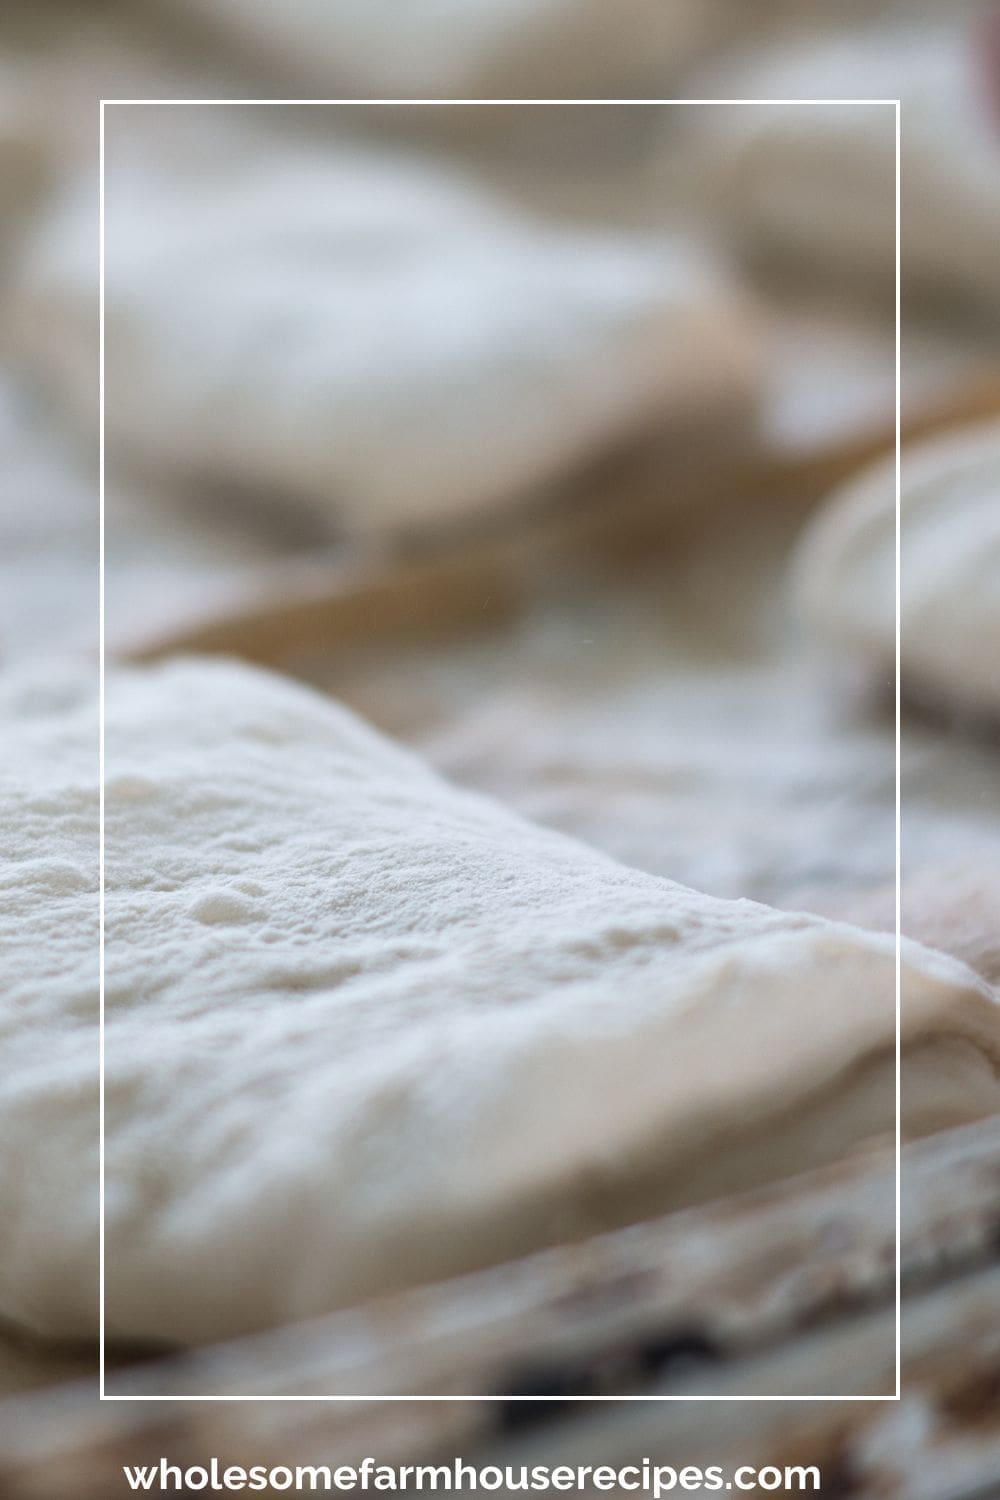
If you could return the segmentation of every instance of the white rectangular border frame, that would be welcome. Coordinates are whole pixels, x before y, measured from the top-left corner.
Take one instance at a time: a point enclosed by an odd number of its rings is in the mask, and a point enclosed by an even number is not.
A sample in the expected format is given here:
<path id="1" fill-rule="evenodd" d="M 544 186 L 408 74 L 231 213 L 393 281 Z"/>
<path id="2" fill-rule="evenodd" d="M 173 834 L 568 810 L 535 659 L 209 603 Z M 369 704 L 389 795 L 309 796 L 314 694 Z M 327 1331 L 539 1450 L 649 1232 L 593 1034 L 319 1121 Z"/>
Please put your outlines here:
<path id="1" fill-rule="evenodd" d="M 101 98 L 99 108 L 99 791 L 99 1401 L 104 1402 L 328 1402 L 545 1401 L 545 1396 L 449 1395 L 155 1395 L 107 1393 L 106 1386 L 105 1242 L 105 688 L 106 660 L 105 613 L 105 113 L 107 107 L 273 106 L 410 107 L 504 106 L 599 107 L 771 105 L 774 99 L 158 99 Z M 652 1402 L 898 1402 L 901 1398 L 901 711 L 900 673 L 901 657 L 900 601 L 901 385 L 901 99 L 856 98 L 780 100 L 790 105 L 886 105 L 895 111 L 895 476 L 896 498 L 895 635 L 895 1351 L 895 1392 L 890 1395 L 790 1395 L 734 1396 L 667 1394 L 624 1396 L 583 1396 L 563 1398 L 571 1401 Z"/>

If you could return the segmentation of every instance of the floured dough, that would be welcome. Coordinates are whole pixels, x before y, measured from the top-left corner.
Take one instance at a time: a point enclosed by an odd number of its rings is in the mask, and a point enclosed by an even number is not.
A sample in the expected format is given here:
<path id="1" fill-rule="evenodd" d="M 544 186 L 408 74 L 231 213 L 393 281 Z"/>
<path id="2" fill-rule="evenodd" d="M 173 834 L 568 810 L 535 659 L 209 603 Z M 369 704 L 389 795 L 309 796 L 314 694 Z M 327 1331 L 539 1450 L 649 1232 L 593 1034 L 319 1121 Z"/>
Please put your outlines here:
<path id="1" fill-rule="evenodd" d="M 1000 131 L 990 109 L 986 67 L 973 25 L 955 14 L 915 17 L 905 7 L 899 16 L 866 29 L 821 34 L 763 48 L 699 81 L 698 87 L 716 97 L 792 101 L 705 111 L 685 122 L 698 127 L 705 154 L 699 165 L 702 186 L 715 174 L 718 203 L 733 234 L 755 254 L 798 257 L 811 273 L 877 275 L 890 288 L 895 270 L 895 105 L 852 101 L 901 99 L 901 203 L 904 289 L 923 293 L 928 287 L 981 301 L 1000 313 Z"/>
<path id="2" fill-rule="evenodd" d="M 348 92 L 363 97 L 550 97 L 587 91 L 616 93 L 635 78 L 649 79 L 666 68 L 674 77 L 681 66 L 735 23 L 739 6 L 715 0 L 620 0 L 611 8 L 602 0 L 412 0 L 403 8 L 387 0 L 289 0 L 278 6 L 263 0 L 183 0 L 183 9 L 226 31 L 240 46 L 256 51 L 272 68 L 313 83 L 327 96 Z"/>
<path id="3" fill-rule="evenodd" d="M 659 1210 L 818 1165 L 893 1128 L 894 958 L 892 939 L 743 902 L 724 902 L 631 870 L 446 783 L 339 707 L 283 680 L 225 663 L 179 663 L 109 678 L 107 738 L 107 1307 L 109 1335 L 198 1341 L 321 1312 L 383 1290 L 460 1271 Z M 12 850 L 0 928 L 5 978 L 0 1089 L 0 1315 L 48 1334 L 89 1334 L 96 1321 L 95 742 L 92 681 L 8 683 L 1 709 L 13 728 L 2 769 L 5 844 Z M 1000 1017 L 993 994 L 953 959 L 907 944 L 903 956 L 906 1131 L 912 1134 L 977 1117 L 999 1107 Z"/>
<path id="4" fill-rule="evenodd" d="M 994 716 L 1000 709 L 1000 422 L 968 428 L 905 452 L 902 465 L 900 559 L 901 673 L 913 693 L 978 715 Z M 895 656 L 896 563 L 895 460 L 869 471 L 830 502 L 805 537 L 797 564 L 796 589 L 802 611 L 819 631 L 871 661 L 884 674 L 893 672 Z"/>
<path id="5" fill-rule="evenodd" d="M 732 411 L 752 384 L 752 341 L 743 310 L 696 252 L 679 243 L 643 244 L 618 236 L 547 226 L 524 216 L 439 165 L 340 145 L 325 154 L 233 131 L 220 139 L 186 121 L 175 137 L 108 155 L 106 230 L 106 420 L 111 461 L 130 455 L 151 466 L 243 494 L 249 504 L 289 500 L 333 524 L 363 529 L 404 528 L 466 516 L 512 502 L 642 429 Z M 91 184 L 55 207 L 25 256 L 16 339 L 26 358 L 45 371 L 88 425 L 95 395 L 93 202 Z"/>
<path id="6" fill-rule="evenodd" d="M 926 944 L 954 954 L 994 985 L 1000 985 L 1000 927 L 996 916 L 1000 909 L 1000 867 L 948 866 L 904 880 L 901 893 L 901 918 L 903 931 Z M 842 903 L 838 916 L 867 927 L 890 932 L 895 928 L 895 891 L 887 887 L 865 897 Z"/>

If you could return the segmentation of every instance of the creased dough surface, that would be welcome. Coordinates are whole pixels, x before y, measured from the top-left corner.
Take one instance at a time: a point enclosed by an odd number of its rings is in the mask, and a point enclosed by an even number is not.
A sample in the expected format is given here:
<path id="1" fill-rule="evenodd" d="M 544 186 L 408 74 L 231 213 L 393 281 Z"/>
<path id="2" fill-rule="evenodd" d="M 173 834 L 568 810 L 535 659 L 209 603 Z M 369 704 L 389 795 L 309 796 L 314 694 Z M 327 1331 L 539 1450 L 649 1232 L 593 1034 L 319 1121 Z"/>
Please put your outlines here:
<path id="1" fill-rule="evenodd" d="M 183 662 L 109 678 L 107 737 L 107 1307 L 109 1335 L 199 1341 L 322 1312 L 383 1290 L 468 1269 L 641 1214 L 813 1166 L 891 1131 L 894 955 L 891 938 L 743 902 L 719 901 L 633 870 L 446 783 L 339 707 L 281 679 L 226 663 Z M 48 1334 L 87 1335 L 96 1325 L 95 718 L 90 676 L 49 682 L 15 680 L 3 689 L 3 715 L 13 729 L 2 769 L 6 868 L 1 938 L 5 980 L 0 1056 L 0 1315 Z M 997 997 L 958 962 L 908 943 L 903 951 L 904 1045 L 926 1064 L 939 1046 L 947 1066 L 926 1100 L 919 1079 L 903 1094 L 910 1134 L 1000 1108 Z M 776 1162 L 752 1143 L 781 1142 Z"/>

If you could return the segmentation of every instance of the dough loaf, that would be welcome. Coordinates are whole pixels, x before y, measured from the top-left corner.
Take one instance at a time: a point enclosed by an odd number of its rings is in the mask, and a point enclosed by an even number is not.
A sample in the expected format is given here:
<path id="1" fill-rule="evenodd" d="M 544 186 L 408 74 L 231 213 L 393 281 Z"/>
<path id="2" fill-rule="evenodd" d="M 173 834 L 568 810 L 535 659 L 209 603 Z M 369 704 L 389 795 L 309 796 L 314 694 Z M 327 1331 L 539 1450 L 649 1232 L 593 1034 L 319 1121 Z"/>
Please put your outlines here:
<path id="1" fill-rule="evenodd" d="M 907 11 L 862 30 L 828 31 L 760 49 L 697 82 L 705 96 L 764 99 L 780 102 L 703 112 L 692 121 L 705 154 L 698 162 L 702 187 L 715 175 L 717 203 L 732 234 L 755 256 L 797 260 L 811 274 L 875 276 L 891 291 L 895 270 L 895 113 L 893 104 L 850 102 L 901 98 L 901 205 L 904 290 L 923 295 L 929 289 L 978 302 L 1000 315 L 1000 132 L 991 113 L 981 47 L 968 20 L 947 13 L 914 17 Z"/>
<path id="2" fill-rule="evenodd" d="M 110 675 L 107 687 L 107 1312 L 109 1337 L 203 1341 L 319 1313 L 389 1289 L 452 1274 L 655 1212 L 817 1166 L 892 1131 L 895 955 L 891 938 L 743 902 L 723 902 L 630 869 L 449 785 L 338 706 L 284 680 L 224 662 L 182 662 Z M 0 923 L 4 999 L 0 1045 L 0 1316 L 47 1335 L 92 1335 L 97 1320 L 96 735 L 93 680 L 73 674 L 57 680 L 7 680 L 0 708 L 12 731 L 0 771 L 7 865 Z M 912 1136 L 1000 1108 L 1000 1017 L 995 994 L 955 960 L 907 943 L 903 955 L 906 1132 Z"/>
<path id="3" fill-rule="evenodd" d="M 900 548 L 901 674 L 912 693 L 974 716 L 995 717 L 1000 711 L 1000 422 L 970 427 L 906 451 L 902 462 Z M 822 635 L 853 651 L 891 679 L 895 660 L 895 463 L 893 459 L 869 471 L 828 503 L 804 538 L 796 565 L 796 591 L 802 613 Z"/>
<path id="4" fill-rule="evenodd" d="M 341 145 L 322 152 L 257 137 L 251 129 L 198 133 L 184 120 L 168 140 L 109 149 L 106 227 L 106 422 L 111 454 L 254 505 L 295 506 L 336 529 L 399 530 L 459 519 L 514 503 L 642 430 L 731 418 L 755 385 L 755 336 L 743 305 L 697 251 L 680 241 L 643 243 L 618 235 L 545 225 L 431 162 Z M 94 240 L 91 184 L 57 202 L 24 255 L 14 340 L 23 358 L 46 374 L 90 432 L 94 417 Z"/>
<path id="5" fill-rule="evenodd" d="M 1000 985 L 1000 930 L 996 919 L 1000 906 L 1000 867 L 953 865 L 904 879 L 901 895 L 902 931 L 920 941 L 958 957 L 994 985 Z M 885 888 L 861 898 L 842 903 L 835 915 L 860 925 L 884 931 L 895 930 L 895 890 Z"/>

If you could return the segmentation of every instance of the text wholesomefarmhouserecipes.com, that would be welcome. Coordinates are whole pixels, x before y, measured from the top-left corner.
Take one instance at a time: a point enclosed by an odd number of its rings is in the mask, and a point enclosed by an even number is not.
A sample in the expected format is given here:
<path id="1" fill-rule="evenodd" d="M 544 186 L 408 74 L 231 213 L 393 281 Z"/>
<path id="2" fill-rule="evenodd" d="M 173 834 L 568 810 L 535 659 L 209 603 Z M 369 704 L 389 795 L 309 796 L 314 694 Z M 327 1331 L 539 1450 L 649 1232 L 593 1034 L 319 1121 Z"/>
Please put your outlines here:
<path id="1" fill-rule="evenodd" d="M 441 1492 L 462 1493 L 511 1491 L 625 1491 L 651 1495 L 656 1500 L 667 1494 L 746 1493 L 820 1493 L 822 1476 L 816 1466 L 740 1466 L 730 1470 L 717 1465 L 676 1467 L 652 1463 L 648 1458 L 618 1467 L 607 1465 L 471 1465 L 460 1459 L 440 1465 L 384 1465 L 368 1456 L 358 1465 L 241 1466 L 224 1463 L 214 1456 L 204 1465 L 180 1467 L 163 1458 L 153 1465 L 123 1465 L 124 1475 L 130 1491 L 288 1492 Z"/>

